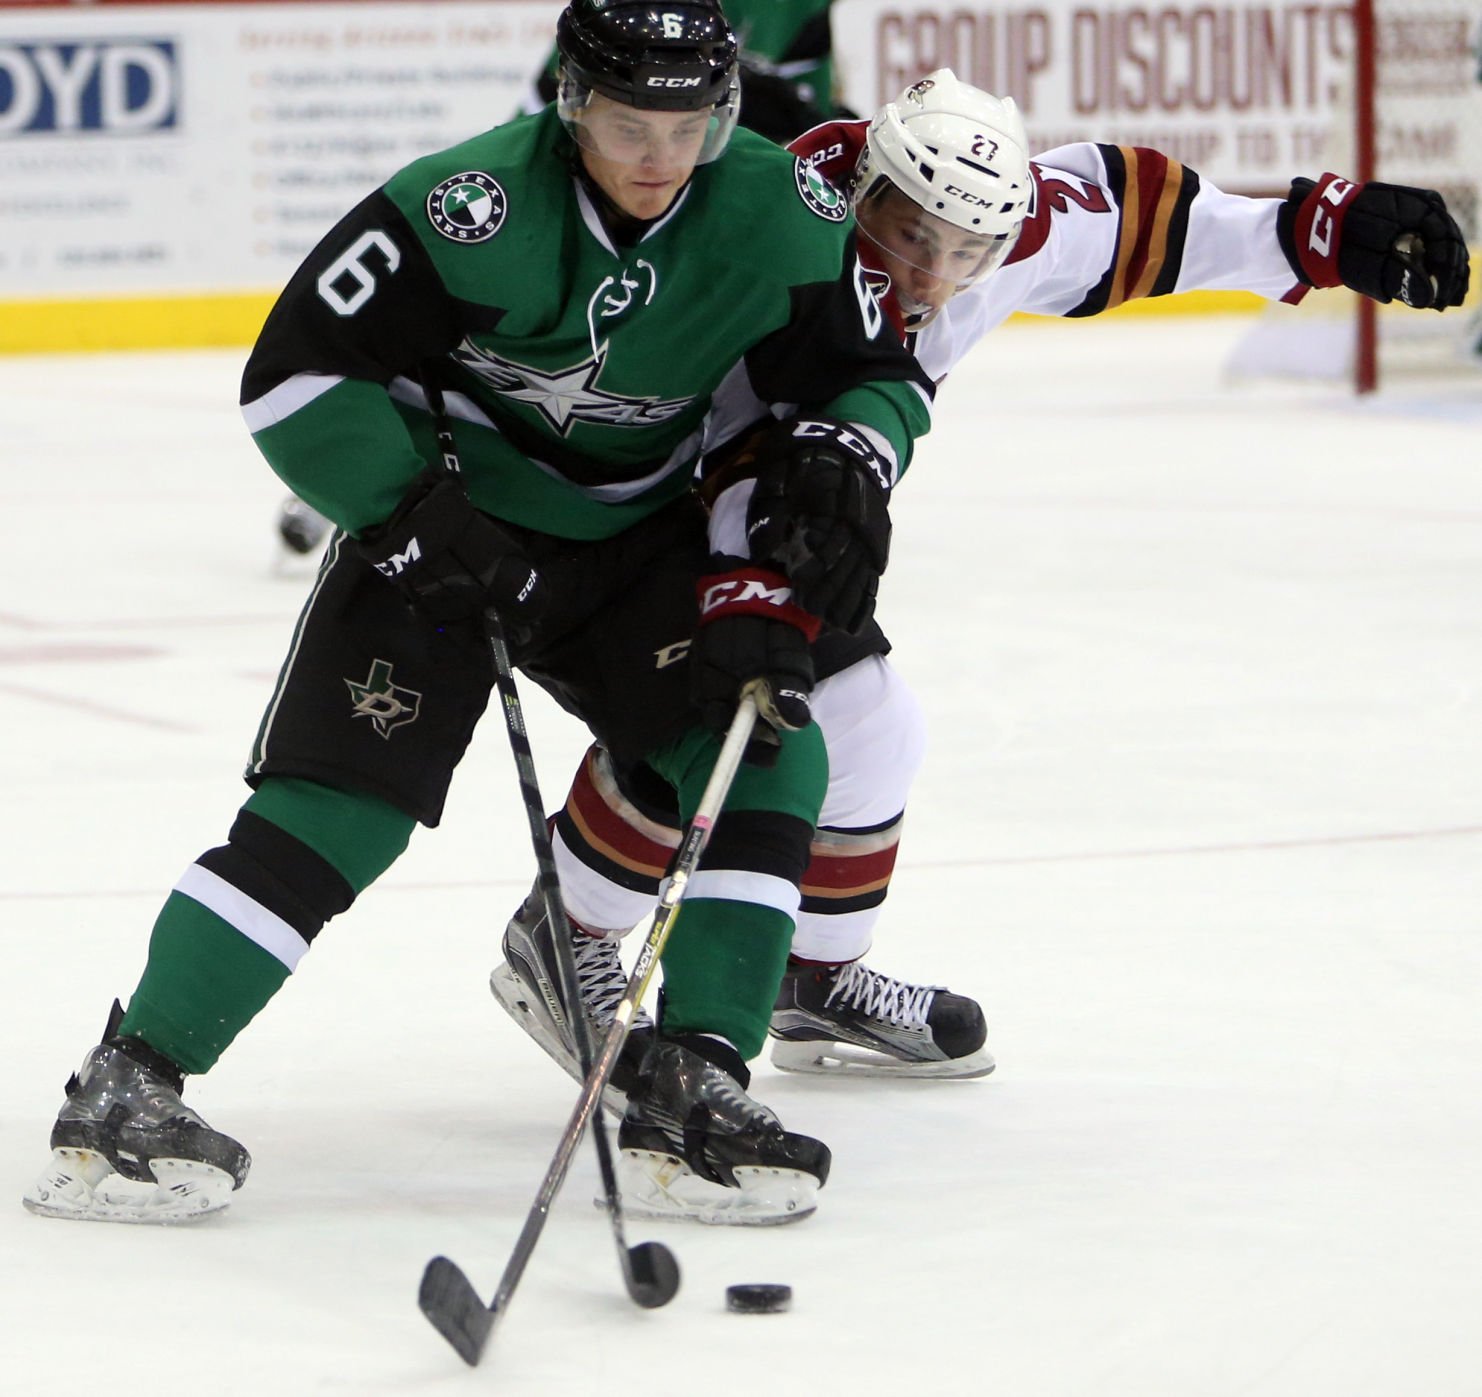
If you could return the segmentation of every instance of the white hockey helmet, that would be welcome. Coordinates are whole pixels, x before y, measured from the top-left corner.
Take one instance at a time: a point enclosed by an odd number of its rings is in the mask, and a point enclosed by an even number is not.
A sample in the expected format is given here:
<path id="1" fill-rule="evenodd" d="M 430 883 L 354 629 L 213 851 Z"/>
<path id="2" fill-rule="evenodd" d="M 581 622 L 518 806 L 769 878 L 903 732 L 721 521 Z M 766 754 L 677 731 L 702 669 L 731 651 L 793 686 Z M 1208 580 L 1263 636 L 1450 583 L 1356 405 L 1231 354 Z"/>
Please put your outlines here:
<path id="1" fill-rule="evenodd" d="M 854 200 L 861 231 L 894 255 L 918 265 L 901 247 L 888 245 L 872 226 L 870 207 L 893 189 L 927 215 L 919 224 L 929 241 L 953 247 L 955 267 L 946 273 L 959 290 L 999 266 L 1012 250 L 1029 207 L 1032 188 L 1027 139 L 1022 118 L 1013 99 L 995 97 L 960 81 L 945 67 L 916 82 L 872 119 L 854 179 Z"/>

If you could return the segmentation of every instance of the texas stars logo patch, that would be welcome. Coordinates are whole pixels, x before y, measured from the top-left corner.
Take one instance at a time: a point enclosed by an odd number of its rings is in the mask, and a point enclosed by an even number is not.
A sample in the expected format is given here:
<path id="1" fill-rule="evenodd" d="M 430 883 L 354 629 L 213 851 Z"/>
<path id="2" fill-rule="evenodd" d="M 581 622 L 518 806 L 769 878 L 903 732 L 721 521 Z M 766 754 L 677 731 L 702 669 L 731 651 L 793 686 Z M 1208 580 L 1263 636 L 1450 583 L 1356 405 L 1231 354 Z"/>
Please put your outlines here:
<path id="1" fill-rule="evenodd" d="M 844 222 L 850 212 L 848 198 L 818 172 L 811 163 L 800 158 L 795 162 L 795 179 L 800 196 L 807 207 L 815 214 L 826 221 L 836 223 Z"/>
<path id="2" fill-rule="evenodd" d="M 467 171 L 444 180 L 429 193 L 426 204 L 427 214 L 434 227 L 443 236 L 458 243 L 473 243 L 487 240 L 499 232 L 507 213 L 507 198 L 501 186 L 492 176 L 480 171 Z"/>

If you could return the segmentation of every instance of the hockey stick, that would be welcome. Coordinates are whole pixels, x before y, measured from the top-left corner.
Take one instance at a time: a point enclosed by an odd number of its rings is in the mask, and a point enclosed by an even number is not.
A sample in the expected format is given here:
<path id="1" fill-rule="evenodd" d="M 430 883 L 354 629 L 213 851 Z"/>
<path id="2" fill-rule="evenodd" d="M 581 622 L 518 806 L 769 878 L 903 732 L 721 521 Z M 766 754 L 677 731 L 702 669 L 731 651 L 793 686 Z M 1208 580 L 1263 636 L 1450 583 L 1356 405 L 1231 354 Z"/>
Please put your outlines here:
<path id="1" fill-rule="evenodd" d="M 495 1324 L 501 1319 L 520 1280 L 587 1123 L 600 1109 L 601 1099 L 634 1015 L 642 1000 L 690 880 L 699 863 L 735 777 L 758 713 L 753 685 L 747 685 L 697 809 L 687 829 L 670 878 L 650 919 L 643 945 L 596 1062 L 588 1072 L 581 1095 L 566 1128 L 492 1300 L 486 1306 L 462 1270 L 446 1256 L 435 1257 L 427 1264 L 418 1301 L 425 1315 L 468 1364 L 477 1365 Z"/>
<path id="2" fill-rule="evenodd" d="M 567 1015 L 584 1077 L 590 1069 L 593 1053 L 590 1028 L 580 1008 L 580 994 L 569 923 L 560 894 L 559 880 L 523 713 L 503 626 L 492 608 L 484 616 L 485 633 L 493 665 L 496 688 L 504 715 L 537 865 L 539 887 L 552 934 L 561 993 L 568 1005 L 578 1005 L 578 1012 Z M 661 1243 L 649 1242 L 630 1248 L 627 1244 L 614 1162 L 604 1123 L 599 1120 L 593 1132 L 601 1179 L 625 1286 L 633 1301 L 644 1308 L 657 1308 L 670 1302 L 679 1288 L 679 1269 L 673 1253 Z M 446 471 L 461 472 L 450 422 L 440 389 L 426 387 Z M 551 1005 L 559 1023 L 564 1017 Z"/>
<path id="3" fill-rule="evenodd" d="M 590 1026 L 581 1006 L 570 924 L 560 895 L 559 880 L 531 750 L 504 633 L 497 616 L 491 611 L 485 619 L 487 637 L 494 662 L 497 691 L 502 704 L 537 863 L 538 883 L 551 929 L 562 995 L 567 1005 L 577 1005 L 576 1011 L 562 1014 L 572 1032 L 583 1077 L 591 1071 L 593 1052 Z M 601 1114 L 592 1129 L 604 1193 L 627 1292 L 641 1308 L 658 1308 L 668 1303 L 679 1290 L 679 1268 L 673 1253 L 660 1242 L 646 1242 L 630 1248 L 626 1242 L 620 1197 L 610 1142 Z M 561 1006 L 549 1005 L 554 1014 Z"/>

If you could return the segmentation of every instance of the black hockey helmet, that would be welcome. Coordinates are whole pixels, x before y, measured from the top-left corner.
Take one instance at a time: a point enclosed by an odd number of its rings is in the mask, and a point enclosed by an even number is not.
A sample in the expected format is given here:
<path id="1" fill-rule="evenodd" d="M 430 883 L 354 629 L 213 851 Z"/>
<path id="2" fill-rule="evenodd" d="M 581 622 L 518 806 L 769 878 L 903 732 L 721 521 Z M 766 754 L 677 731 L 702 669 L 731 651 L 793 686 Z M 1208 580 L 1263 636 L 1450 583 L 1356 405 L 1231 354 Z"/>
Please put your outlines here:
<path id="1" fill-rule="evenodd" d="M 651 110 L 694 111 L 736 103 L 737 42 L 716 0 L 571 0 L 556 24 L 562 76 L 575 84 L 629 106 Z"/>

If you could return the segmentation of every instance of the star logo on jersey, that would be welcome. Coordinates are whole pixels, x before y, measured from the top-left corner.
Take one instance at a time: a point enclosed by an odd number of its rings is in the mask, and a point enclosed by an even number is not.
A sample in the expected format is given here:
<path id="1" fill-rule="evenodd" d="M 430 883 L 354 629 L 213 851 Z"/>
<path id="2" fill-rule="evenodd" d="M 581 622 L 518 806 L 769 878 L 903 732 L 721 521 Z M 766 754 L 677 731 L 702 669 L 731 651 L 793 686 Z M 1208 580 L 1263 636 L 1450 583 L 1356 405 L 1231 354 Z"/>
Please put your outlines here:
<path id="1" fill-rule="evenodd" d="M 351 693 L 353 717 L 368 718 L 376 732 L 387 740 L 395 728 L 415 721 L 419 712 L 421 693 L 394 684 L 392 677 L 392 664 L 376 658 L 365 681 L 344 680 Z"/>
<path id="2" fill-rule="evenodd" d="M 459 243 L 481 242 L 493 237 L 501 228 L 507 212 L 507 198 L 503 189 L 492 176 L 480 171 L 466 171 L 443 181 L 429 193 L 426 203 L 427 214 L 434 227 L 442 236 Z"/>
<path id="3" fill-rule="evenodd" d="M 799 194 L 806 206 L 815 214 L 826 221 L 837 223 L 842 222 L 848 217 L 849 207 L 848 198 L 832 184 L 807 160 L 800 158 L 795 161 L 795 180 Z"/>
<path id="4" fill-rule="evenodd" d="M 579 423 L 640 428 L 663 424 L 680 415 L 695 399 L 663 399 L 653 396 L 631 396 L 611 392 L 596 386 L 606 361 L 607 345 L 605 341 L 592 355 L 569 367 L 547 371 L 495 355 L 465 340 L 453 356 L 500 395 L 534 408 L 550 426 L 564 437 Z"/>

